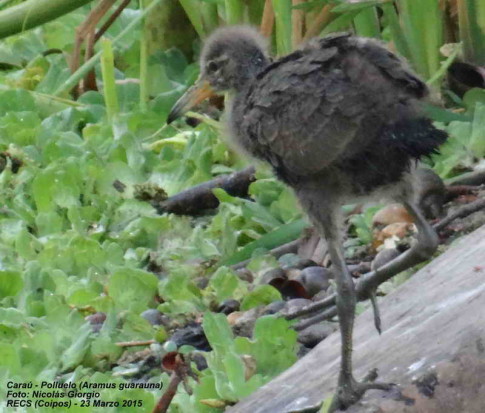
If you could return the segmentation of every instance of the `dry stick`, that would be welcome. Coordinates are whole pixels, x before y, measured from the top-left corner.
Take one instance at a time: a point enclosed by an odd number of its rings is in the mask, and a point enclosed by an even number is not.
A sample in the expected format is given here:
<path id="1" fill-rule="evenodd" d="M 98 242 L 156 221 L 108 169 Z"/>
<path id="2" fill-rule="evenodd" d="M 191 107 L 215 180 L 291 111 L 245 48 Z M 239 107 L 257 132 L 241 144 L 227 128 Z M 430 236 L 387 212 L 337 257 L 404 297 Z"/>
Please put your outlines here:
<path id="1" fill-rule="evenodd" d="M 89 90 L 97 90 L 96 77 L 94 68 L 88 72 L 79 87 L 80 91 L 78 92 L 81 94 Z M 84 61 L 88 60 L 94 55 L 95 33 L 95 27 L 92 27 L 90 32 L 87 37 L 86 43 L 86 47 Z"/>
<path id="2" fill-rule="evenodd" d="M 167 212 L 182 215 L 190 215 L 199 214 L 202 210 L 215 208 L 219 205 L 219 201 L 213 193 L 212 190 L 216 188 L 222 188 L 231 195 L 242 197 L 247 196 L 248 187 L 255 179 L 254 174 L 255 170 L 252 166 L 228 175 L 219 176 L 214 179 L 183 191 L 173 196 L 162 202 L 152 202 L 152 205 L 161 213 Z"/>
<path id="3" fill-rule="evenodd" d="M 188 388 L 188 384 L 187 380 L 189 376 L 198 382 L 198 378 L 191 369 L 190 365 L 190 361 L 185 361 L 183 356 L 178 352 L 175 356 L 175 363 L 170 369 L 172 372 L 171 379 L 168 387 L 164 394 L 161 397 L 153 410 L 153 413 L 165 413 L 168 409 L 172 400 L 176 393 L 178 386 L 182 381 L 188 394 L 192 394 L 192 391 Z"/>
<path id="4" fill-rule="evenodd" d="M 475 171 L 463 174 L 459 176 L 449 179 L 445 180 L 446 185 L 475 185 L 479 186 L 480 185 L 485 184 L 485 170 L 481 170 L 479 171 Z"/>
<path id="5" fill-rule="evenodd" d="M 131 0 L 124 0 L 95 34 L 95 28 L 93 25 L 87 39 L 86 50 L 84 61 L 88 61 L 94 54 L 94 47 L 96 43 L 105 33 L 109 28 L 115 21 L 126 7 L 127 7 Z M 95 70 L 93 67 L 88 73 L 85 78 L 81 87 L 82 89 L 81 93 L 82 93 L 88 90 L 97 90 Z"/>
<path id="6" fill-rule="evenodd" d="M 176 393 L 179 384 L 183 381 L 183 377 L 180 376 L 177 371 L 173 371 L 172 373 L 170 382 L 165 392 L 159 400 L 151 413 L 163 413 L 167 412 L 169 406 Z"/>
<path id="7" fill-rule="evenodd" d="M 109 10 L 116 0 L 101 0 L 99 4 L 90 12 L 82 24 L 76 28 L 75 43 L 70 65 L 71 71 L 74 74 L 79 67 L 80 63 L 81 48 L 82 44 L 86 38 L 92 31 L 100 20 Z M 75 94 L 78 94 L 78 87 L 74 87 Z"/>
<path id="8" fill-rule="evenodd" d="M 458 218 L 463 218 L 473 213 L 485 208 L 485 199 L 479 199 L 475 201 L 461 207 L 443 219 L 433 226 L 435 231 L 439 231 L 443 229 L 448 225 L 454 220 Z"/>
<path id="9" fill-rule="evenodd" d="M 485 189 L 485 185 L 480 185 L 453 185 L 446 187 L 446 193 L 445 202 L 448 202 L 460 196 L 473 194 L 476 195 L 480 190 Z"/>
<path id="10" fill-rule="evenodd" d="M 316 36 L 318 36 L 325 26 L 331 21 L 333 17 L 331 11 L 333 6 L 329 5 L 325 5 L 320 12 L 315 18 L 312 22 L 307 31 L 302 41 L 308 40 Z"/>
<path id="11" fill-rule="evenodd" d="M 131 0 L 124 0 L 108 19 L 106 21 L 96 33 L 94 41 L 97 42 L 104 34 L 114 22 L 126 7 L 127 7 Z"/>
<path id="12" fill-rule="evenodd" d="M 272 0 L 266 0 L 265 2 L 262 19 L 260 28 L 260 32 L 266 37 L 270 37 L 272 33 L 274 22 L 274 11 L 272 3 Z"/>
<path id="13" fill-rule="evenodd" d="M 334 294 L 331 296 L 327 297 L 321 301 L 310 304 L 297 311 L 291 313 L 285 316 L 285 318 L 290 320 L 313 313 L 317 311 L 326 309 L 326 311 L 322 313 L 301 321 L 293 327 L 297 330 L 301 330 L 318 322 L 332 318 L 336 315 L 336 295 Z M 458 210 L 449 215 L 433 226 L 433 227 L 437 232 L 451 223 L 454 219 L 465 217 L 473 213 L 485 208 L 485 199 L 479 199 L 458 209 Z M 359 297 L 366 296 L 362 294 L 357 294 L 357 298 L 361 301 Z"/>
<path id="14" fill-rule="evenodd" d="M 119 342 L 115 343 L 116 346 L 123 347 L 127 347 L 144 346 L 148 346 L 157 342 L 154 340 L 146 340 L 144 341 L 135 341 Z"/>
<path id="15" fill-rule="evenodd" d="M 293 31 L 292 34 L 293 48 L 297 48 L 303 39 L 304 12 L 302 9 L 293 9 L 292 14 L 292 26 Z M 305 0 L 292 0 L 293 7 L 294 6 L 301 4 L 305 2 Z"/>

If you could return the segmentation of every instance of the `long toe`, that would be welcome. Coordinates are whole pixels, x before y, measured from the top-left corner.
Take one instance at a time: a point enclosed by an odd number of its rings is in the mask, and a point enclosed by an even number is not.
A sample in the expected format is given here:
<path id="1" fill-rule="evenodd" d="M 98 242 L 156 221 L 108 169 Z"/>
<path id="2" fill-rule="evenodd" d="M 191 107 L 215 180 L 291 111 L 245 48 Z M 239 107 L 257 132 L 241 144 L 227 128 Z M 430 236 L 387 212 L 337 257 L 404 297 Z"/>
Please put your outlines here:
<path id="1" fill-rule="evenodd" d="M 397 385 L 393 383 L 376 382 L 371 379 L 370 381 L 356 382 L 358 381 L 353 380 L 348 383 L 340 384 L 333 399 L 329 412 L 331 413 L 339 411 L 344 411 L 361 400 L 365 393 L 369 390 L 375 390 L 390 391 Z M 369 379 L 366 375 L 367 381 Z"/>

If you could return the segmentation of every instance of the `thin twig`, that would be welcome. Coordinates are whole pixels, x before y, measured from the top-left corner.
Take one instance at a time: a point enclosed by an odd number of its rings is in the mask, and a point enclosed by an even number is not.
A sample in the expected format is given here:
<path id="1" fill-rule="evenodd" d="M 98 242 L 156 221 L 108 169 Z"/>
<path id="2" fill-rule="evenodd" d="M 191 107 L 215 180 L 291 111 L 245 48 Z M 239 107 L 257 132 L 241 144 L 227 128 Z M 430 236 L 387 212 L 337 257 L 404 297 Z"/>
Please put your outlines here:
<path id="1" fill-rule="evenodd" d="M 166 413 L 177 391 L 178 385 L 182 382 L 188 394 L 192 394 L 192 390 L 188 387 L 188 376 L 198 381 L 198 378 L 192 370 L 190 366 L 190 360 L 185 360 L 183 355 L 179 353 L 175 353 L 168 369 L 172 371 L 170 382 L 166 391 L 161 397 L 154 408 L 152 413 Z M 162 360 L 162 364 L 167 370 L 167 364 L 166 366 Z M 166 358 L 170 353 L 165 356 Z"/>
<path id="2" fill-rule="evenodd" d="M 143 341 L 135 341 L 119 342 L 115 343 L 116 346 L 123 347 L 127 347 L 144 346 L 148 346 L 155 343 L 157 341 L 153 340 L 147 340 Z"/>
<path id="3" fill-rule="evenodd" d="M 478 170 L 480 171 L 475 171 L 467 173 L 445 180 L 445 184 L 450 185 L 480 185 L 485 184 L 485 170 Z"/>
<path id="4" fill-rule="evenodd" d="M 437 223 L 432 227 L 437 231 L 444 229 L 448 225 L 454 220 L 458 218 L 463 218 L 473 213 L 485 208 L 485 199 L 479 199 L 475 201 L 461 207 Z"/>
<path id="5" fill-rule="evenodd" d="M 83 43 L 89 35 L 89 34 L 93 32 L 96 26 L 101 19 L 109 10 L 116 0 L 101 0 L 96 7 L 93 8 L 81 25 L 76 28 L 75 42 L 70 64 L 71 72 L 75 73 L 80 65 L 81 48 Z M 80 94 L 77 85 L 74 89 L 74 94 L 76 95 Z"/>
<path id="6" fill-rule="evenodd" d="M 167 412 L 169 406 L 176 393 L 178 386 L 184 379 L 176 372 L 178 371 L 173 371 L 172 373 L 170 382 L 165 392 L 159 400 L 154 408 L 152 413 L 163 413 Z"/>
<path id="7" fill-rule="evenodd" d="M 310 326 L 318 323 L 322 321 L 331 319 L 337 315 L 337 308 L 338 307 L 334 306 L 329 309 L 321 313 L 309 318 L 303 320 L 293 326 L 294 330 L 299 331 L 301 331 Z"/>
<path id="8" fill-rule="evenodd" d="M 131 0 L 124 0 L 108 19 L 106 21 L 96 33 L 95 35 L 94 42 L 96 43 L 105 33 L 114 22 L 119 16 L 126 7 L 127 7 Z"/>

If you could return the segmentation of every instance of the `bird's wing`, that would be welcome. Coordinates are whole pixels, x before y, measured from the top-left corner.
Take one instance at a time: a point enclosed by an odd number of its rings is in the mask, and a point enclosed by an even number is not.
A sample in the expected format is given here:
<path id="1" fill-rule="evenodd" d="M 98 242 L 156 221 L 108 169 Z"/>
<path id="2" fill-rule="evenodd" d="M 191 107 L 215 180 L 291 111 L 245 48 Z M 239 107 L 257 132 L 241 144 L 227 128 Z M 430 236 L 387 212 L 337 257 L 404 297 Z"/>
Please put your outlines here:
<path id="1" fill-rule="evenodd" d="M 307 175 L 319 172 L 345 153 L 352 154 L 378 131 L 384 121 L 382 113 L 400 100 L 399 94 L 410 97 L 419 89 L 419 81 L 402 64 L 400 60 L 376 43 L 360 44 L 359 39 L 344 34 L 318 40 L 274 63 L 258 76 L 251 89 L 235 105 L 232 120 L 244 147 L 258 157 L 269 161 L 281 175 Z"/>
<path id="2" fill-rule="evenodd" d="M 427 95 L 429 91 L 425 83 L 413 72 L 405 61 L 390 51 L 380 42 L 374 39 L 348 36 L 345 40 L 340 39 L 341 47 L 350 51 L 355 50 L 360 56 L 379 69 L 380 73 L 390 81 L 395 87 L 408 94 L 417 98 L 422 98 Z M 335 40 L 340 41 L 337 39 L 320 39 L 321 47 L 328 47 L 328 43 L 332 44 Z"/>

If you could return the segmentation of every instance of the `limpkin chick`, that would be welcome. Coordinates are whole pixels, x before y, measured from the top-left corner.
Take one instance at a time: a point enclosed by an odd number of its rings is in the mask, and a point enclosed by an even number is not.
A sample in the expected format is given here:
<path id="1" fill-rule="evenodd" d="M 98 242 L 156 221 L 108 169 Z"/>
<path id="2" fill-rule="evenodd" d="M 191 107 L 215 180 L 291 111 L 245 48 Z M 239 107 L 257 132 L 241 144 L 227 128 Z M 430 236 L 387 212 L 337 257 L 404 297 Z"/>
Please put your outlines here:
<path id="1" fill-rule="evenodd" d="M 270 164 L 278 177 L 292 188 L 312 222 L 327 241 L 332 264 L 336 273 L 337 294 L 335 311 L 339 319 L 342 344 L 341 363 L 337 390 L 330 410 L 345 409 L 360 399 L 368 389 L 387 389 L 388 385 L 369 381 L 357 382 L 352 374 L 352 338 L 356 300 L 375 297 L 375 290 L 380 283 L 398 273 L 430 257 L 436 249 L 437 237 L 416 206 L 415 197 L 417 183 L 413 175 L 415 160 L 433 153 L 446 138 L 446 133 L 436 129 L 423 114 L 419 102 L 427 93 L 427 87 L 402 61 L 376 41 L 344 34 L 338 34 L 314 40 L 292 53 L 271 63 L 268 57 L 264 40 L 255 30 L 245 27 L 228 27 L 217 30 L 207 39 L 201 55 L 201 75 L 197 83 L 177 102 L 169 116 L 169 122 L 207 96 L 211 88 L 218 92 L 228 91 L 232 97 L 229 107 L 228 123 L 232 137 L 241 148 L 253 156 Z M 355 286 L 344 259 L 341 205 L 362 197 L 384 197 L 403 203 L 414 218 L 418 230 L 417 243 L 394 260 L 374 271 L 363 275 Z"/>

